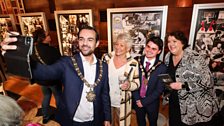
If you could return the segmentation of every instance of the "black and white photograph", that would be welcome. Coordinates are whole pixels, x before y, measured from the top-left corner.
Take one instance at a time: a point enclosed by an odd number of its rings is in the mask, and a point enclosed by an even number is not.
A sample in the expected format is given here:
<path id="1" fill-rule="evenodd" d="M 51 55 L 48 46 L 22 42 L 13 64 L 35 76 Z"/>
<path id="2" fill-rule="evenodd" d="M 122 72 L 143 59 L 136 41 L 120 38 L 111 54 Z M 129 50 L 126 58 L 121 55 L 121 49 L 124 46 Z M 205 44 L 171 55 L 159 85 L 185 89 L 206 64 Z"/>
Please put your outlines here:
<path id="1" fill-rule="evenodd" d="M 198 11 L 194 11 L 192 12 L 197 12 L 197 15 L 195 14 L 192 15 L 197 17 L 194 20 L 192 16 L 192 22 L 195 26 L 194 29 L 191 25 L 191 33 L 194 33 L 194 38 L 192 34 L 190 36 L 190 41 L 192 48 L 201 54 L 205 59 L 207 64 L 209 65 L 210 69 L 213 73 L 215 80 L 216 81 L 214 81 L 216 85 L 223 85 L 224 79 L 224 11 L 223 4 L 201 4 L 195 6 L 194 10 L 196 7 Z"/>
<path id="2" fill-rule="evenodd" d="M 1 41 L 6 37 L 6 33 L 9 31 L 16 31 L 15 21 L 13 15 L 11 14 L 7 14 L 9 15 L 0 15 L 0 41 Z"/>
<path id="3" fill-rule="evenodd" d="M 116 41 L 117 36 L 121 33 L 126 33 L 130 34 L 133 39 L 133 43 L 131 51 L 131 55 L 134 57 L 141 55 L 145 46 L 146 42 L 147 39 L 153 36 L 158 36 L 162 38 L 166 37 L 165 36 L 165 31 L 162 31 L 165 29 L 166 23 L 167 7 L 165 6 L 160 6 L 162 7 L 157 7 L 149 8 L 151 7 L 141 8 L 123 8 L 107 9 L 108 29 L 108 48 L 109 52 L 113 50 L 112 43 L 112 42 Z"/>
<path id="4" fill-rule="evenodd" d="M 19 15 L 19 20 L 21 28 L 22 35 L 31 36 L 32 36 L 32 33 L 38 28 L 43 28 L 47 33 L 48 29 L 46 19 L 44 12 L 38 12 L 36 13 L 31 13 L 19 14 L 18 17 Z"/>
<path id="5" fill-rule="evenodd" d="M 77 35 L 79 31 L 83 26 L 88 25 L 92 26 L 92 11 L 90 10 L 68 10 L 64 11 L 55 11 L 55 15 L 57 30 L 59 45 L 61 54 L 64 55 L 70 56 L 74 54 L 78 49 L 77 44 L 77 40 L 78 36 Z"/>

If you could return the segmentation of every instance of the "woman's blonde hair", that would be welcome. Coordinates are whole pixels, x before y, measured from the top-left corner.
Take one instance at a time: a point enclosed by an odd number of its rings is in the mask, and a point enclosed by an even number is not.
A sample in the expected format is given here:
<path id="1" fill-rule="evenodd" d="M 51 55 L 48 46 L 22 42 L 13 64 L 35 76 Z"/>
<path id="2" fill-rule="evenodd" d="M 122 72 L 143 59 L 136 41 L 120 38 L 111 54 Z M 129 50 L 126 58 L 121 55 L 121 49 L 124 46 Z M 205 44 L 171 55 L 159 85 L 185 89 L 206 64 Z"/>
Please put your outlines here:
<path id="1" fill-rule="evenodd" d="M 117 41 L 120 40 L 124 41 L 126 45 L 126 46 L 128 49 L 129 51 L 131 49 L 133 42 L 133 40 L 131 36 L 127 33 L 122 33 L 118 35 L 116 41 L 112 44 L 116 44 Z"/>

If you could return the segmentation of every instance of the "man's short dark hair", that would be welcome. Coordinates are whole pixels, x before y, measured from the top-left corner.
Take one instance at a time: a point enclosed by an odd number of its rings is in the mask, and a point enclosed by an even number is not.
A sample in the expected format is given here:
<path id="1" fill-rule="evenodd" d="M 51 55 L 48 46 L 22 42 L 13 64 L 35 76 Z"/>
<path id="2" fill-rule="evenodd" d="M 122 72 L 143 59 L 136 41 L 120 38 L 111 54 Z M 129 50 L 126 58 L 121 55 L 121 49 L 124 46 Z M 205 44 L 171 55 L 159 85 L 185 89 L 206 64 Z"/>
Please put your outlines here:
<path id="1" fill-rule="evenodd" d="M 86 25 L 85 25 L 82 27 L 81 28 L 78 33 L 78 39 L 80 36 L 80 32 L 84 29 L 88 30 L 92 30 L 95 31 L 96 35 L 96 43 L 99 39 L 99 35 L 97 31 L 94 27 Z"/>
<path id="2" fill-rule="evenodd" d="M 161 50 L 162 52 L 163 48 L 163 40 L 159 37 L 152 37 L 147 40 L 146 45 L 151 41 L 152 42 L 156 44 L 159 48 L 159 50 Z"/>
<path id="3" fill-rule="evenodd" d="M 45 30 L 41 28 L 37 28 L 33 33 L 33 36 L 34 42 L 41 43 L 43 42 L 46 37 Z"/>

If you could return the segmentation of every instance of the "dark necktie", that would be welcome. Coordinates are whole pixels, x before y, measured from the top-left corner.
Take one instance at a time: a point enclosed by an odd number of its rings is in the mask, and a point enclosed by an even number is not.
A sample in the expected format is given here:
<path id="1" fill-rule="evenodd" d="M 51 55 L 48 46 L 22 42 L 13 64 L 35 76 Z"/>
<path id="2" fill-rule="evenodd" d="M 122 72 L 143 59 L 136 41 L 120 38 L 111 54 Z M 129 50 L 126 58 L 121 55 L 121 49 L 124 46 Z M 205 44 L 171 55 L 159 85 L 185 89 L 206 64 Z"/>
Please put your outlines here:
<path id="1" fill-rule="evenodd" d="M 142 83 L 140 91 L 140 95 L 142 98 L 145 97 L 147 89 L 147 84 L 148 82 L 146 77 L 143 73 L 142 79 Z M 146 62 L 146 68 L 145 66 L 146 73 L 146 75 L 149 69 L 150 63 L 151 62 Z"/>

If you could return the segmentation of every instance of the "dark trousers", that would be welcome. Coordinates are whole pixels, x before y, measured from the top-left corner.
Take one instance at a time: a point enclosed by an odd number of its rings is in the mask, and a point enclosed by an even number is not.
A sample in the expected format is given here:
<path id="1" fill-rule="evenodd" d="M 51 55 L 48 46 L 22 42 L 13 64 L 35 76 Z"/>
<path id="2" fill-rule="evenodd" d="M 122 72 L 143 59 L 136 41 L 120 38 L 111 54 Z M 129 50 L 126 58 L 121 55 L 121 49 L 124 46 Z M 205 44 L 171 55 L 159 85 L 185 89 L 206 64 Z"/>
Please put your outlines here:
<path id="1" fill-rule="evenodd" d="M 180 109 L 179 100 L 178 96 L 177 91 L 173 91 L 170 93 L 169 102 L 169 126 L 180 126 L 184 124 L 181 122 L 181 116 Z"/>
<path id="2" fill-rule="evenodd" d="M 54 96 L 56 101 L 56 105 L 60 104 L 59 103 L 62 92 L 62 86 L 59 84 L 51 86 L 42 86 L 42 90 L 44 97 L 42 103 L 42 108 L 43 118 L 48 119 L 46 118 L 50 118 L 49 112 L 47 111 L 49 111 L 50 101 L 52 94 L 52 92 Z"/>
<path id="3" fill-rule="evenodd" d="M 159 105 L 158 103 L 158 107 L 157 107 L 153 109 L 149 107 L 146 107 L 140 108 L 135 105 L 135 109 L 137 118 L 138 126 L 146 126 L 146 114 L 150 124 L 150 126 L 157 126 L 157 124 L 159 109 Z"/>

